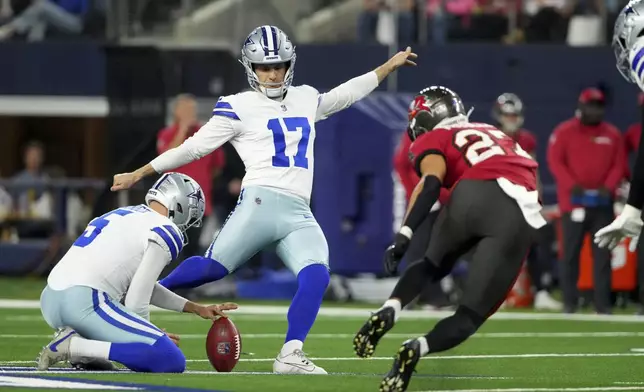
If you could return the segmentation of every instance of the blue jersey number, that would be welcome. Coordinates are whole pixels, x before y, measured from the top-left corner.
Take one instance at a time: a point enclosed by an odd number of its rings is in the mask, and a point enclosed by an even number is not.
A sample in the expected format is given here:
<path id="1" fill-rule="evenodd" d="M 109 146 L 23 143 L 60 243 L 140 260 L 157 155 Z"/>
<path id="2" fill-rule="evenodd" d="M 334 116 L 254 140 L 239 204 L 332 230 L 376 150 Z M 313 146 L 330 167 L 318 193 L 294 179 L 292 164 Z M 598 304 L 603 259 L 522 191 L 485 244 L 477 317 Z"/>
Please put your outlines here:
<path id="1" fill-rule="evenodd" d="M 308 167 L 308 159 L 306 156 L 311 128 L 307 117 L 289 117 L 283 119 L 288 132 L 295 132 L 301 129 L 301 137 L 298 146 L 297 152 L 294 158 L 294 166 L 307 169 Z M 284 130 L 278 119 L 275 118 L 268 121 L 267 127 L 272 131 L 275 150 L 275 154 L 272 158 L 272 164 L 276 167 L 290 167 L 290 162 L 289 157 L 285 154 L 286 146 Z"/>
<path id="2" fill-rule="evenodd" d="M 109 223 L 110 221 L 106 218 L 112 215 L 116 215 L 123 216 L 130 214 L 135 211 L 124 209 L 116 209 L 99 217 L 95 219 L 89 224 L 87 228 L 78 238 L 73 244 L 72 246 L 85 247 L 93 242 L 94 240 Z"/>

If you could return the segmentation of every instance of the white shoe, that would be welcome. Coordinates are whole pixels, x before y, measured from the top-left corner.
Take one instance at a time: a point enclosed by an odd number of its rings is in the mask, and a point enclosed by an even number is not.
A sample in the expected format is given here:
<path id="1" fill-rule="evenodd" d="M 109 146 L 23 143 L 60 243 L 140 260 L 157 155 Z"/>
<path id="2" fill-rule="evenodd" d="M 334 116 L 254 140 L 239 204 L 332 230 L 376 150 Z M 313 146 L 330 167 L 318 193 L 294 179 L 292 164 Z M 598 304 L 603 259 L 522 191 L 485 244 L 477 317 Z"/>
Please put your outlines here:
<path id="1" fill-rule="evenodd" d="M 322 368 L 317 366 L 307 358 L 305 354 L 302 350 L 296 349 L 291 353 L 284 356 L 279 353 L 273 365 L 273 372 L 280 374 L 309 374 L 324 375 L 328 373 Z"/>
<path id="2" fill-rule="evenodd" d="M 59 362 L 67 361 L 71 358 L 70 349 L 70 342 L 72 336 L 76 335 L 76 332 L 70 328 L 66 327 L 67 328 L 60 329 L 54 336 L 53 340 L 46 346 L 44 346 L 37 359 L 37 370 L 46 370 L 51 366 Z"/>
<path id="3" fill-rule="evenodd" d="M 551 297 L 550 293 L 545 290 L 540 290 L 542 291 L 537 292 L 534 299 L 534 308 L 540 310 L 546 310 L 561 311 L 563 308 L 563 304 Z"/>

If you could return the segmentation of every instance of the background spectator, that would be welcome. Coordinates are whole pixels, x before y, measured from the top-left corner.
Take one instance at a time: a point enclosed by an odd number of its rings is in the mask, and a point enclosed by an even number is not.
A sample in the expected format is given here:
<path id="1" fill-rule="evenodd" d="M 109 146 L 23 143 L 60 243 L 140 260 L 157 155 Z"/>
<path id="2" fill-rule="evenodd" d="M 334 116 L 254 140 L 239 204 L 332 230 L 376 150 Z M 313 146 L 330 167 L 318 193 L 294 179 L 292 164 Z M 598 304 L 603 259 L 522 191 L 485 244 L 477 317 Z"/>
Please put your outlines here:
<path id="1" fill-rule="evenodd" d="M 525 34 L 527 42 L 565 42 L 567 31 L 567 20 L 572 10 L 569 0 L 524 0 L 523 4 L 525 14 L 527 18 L 526 25 Z"/>
<path id="2" fill-rule="evenodd" d="M 605 96 L 600 90 L 593 88 L 582 90 L 575 117 L 560 124 L 554 131 L 551 137 L 548 152 L 548 164 L 556 182 L 559 207 L 562 213 L 563 243 L 563 256 L 560 281 L 563 293 L 565 311 L 570 313 L 577 311 L 578 301 L 577 281 L 579 276 L 579 256 L 586 234 L 591 234 L 613 221 L 613 203 L 616 191 L 623 178 L 624 168 L 624 152 L 622 136 L 618 129 L 604 120 Z M 611 252 L 593 245 L 593 258 L 594 304 L 598 313 L 607 314 L 611 312 Z"/>
<path id="3" fill-rule="evenodd" d="M 50 178 L 43 170 L 44 156 L 44 147 L 42 143 L 38 141 L 31 141 L 25 146 L 23 158 L 24 169 L 17 174 L 12 179 L 18 184 L 24 184 L 29 186 L 27 188 L 17 189 L 14 193 L 18 215 L 24 217 L 45 218 L 51 216 L 51 196 L 45 192 L 45 185 L 39 182 Z"/>
<path id="4" fill-rule="evenodd" d="M 0 28 L 0 40 L 8 39 L 15 34 L 27 34 L 27 41 L 39 41 L 44 38 L 48 28 L 52 27 L 60 31 L 70 34 L 80 34 L 83 29 L 83 17 L 90 9 L 90 0 L 34 0 L 30 6 L 12 20 Z"/>
<path id="5" fill-rule="evenodd" d="M 415 35 L 415 25 L 414 10 L 415 4 L 414 0 L 364 0 L 363 5 L 364 8 L 358 19 L 358 39 L 362 42 L 378 42 L 382 44 L 392 44 L 396 42 L 413 42 Z"/>
<path id="6" fill-rule="evenodd" d="M 176 97 L 174 109 L 174 123 L 159 132 L 157 142 L 157 150 L 159 154 L 178 146 L 187 138 L 193 135 L 201 126 L 197 119 L 197 104 L 195 98 L 188 94 L 182 94 Z M 217 149 L 212 153 L 196 161 L 190 163 L 175 170 L 189 176 L 199 183 L 204 193 L 206 209 L 205 210 L 204 221 L 212 214 L 213 180 L 218 177 L 224 164 L 224 154 L 222 149 Z M 188 230 L 189 243 L 183 248 L 183 256 L 188 257 L 203 253 L 199 243 L 202 227 L 193 227 Z"/>

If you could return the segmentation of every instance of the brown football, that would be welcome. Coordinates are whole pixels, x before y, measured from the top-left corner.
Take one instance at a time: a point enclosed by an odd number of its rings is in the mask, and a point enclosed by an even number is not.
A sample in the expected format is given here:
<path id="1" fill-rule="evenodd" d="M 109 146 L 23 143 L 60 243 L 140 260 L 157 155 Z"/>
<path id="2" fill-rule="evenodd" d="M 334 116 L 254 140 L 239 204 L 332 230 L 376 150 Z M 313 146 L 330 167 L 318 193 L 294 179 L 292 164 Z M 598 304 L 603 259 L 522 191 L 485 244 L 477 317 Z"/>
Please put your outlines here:
<path id="1" fill-rule="evenodd" d="M 206 351 L 210 362 L 215 369 L 219 372 L 230 372 L 236 365 L 240 359 L 241 349 L 241 338 L 235 325 L 230 319 L 222 317 L 214 321 L 207 335 L 206 344 Z"/>

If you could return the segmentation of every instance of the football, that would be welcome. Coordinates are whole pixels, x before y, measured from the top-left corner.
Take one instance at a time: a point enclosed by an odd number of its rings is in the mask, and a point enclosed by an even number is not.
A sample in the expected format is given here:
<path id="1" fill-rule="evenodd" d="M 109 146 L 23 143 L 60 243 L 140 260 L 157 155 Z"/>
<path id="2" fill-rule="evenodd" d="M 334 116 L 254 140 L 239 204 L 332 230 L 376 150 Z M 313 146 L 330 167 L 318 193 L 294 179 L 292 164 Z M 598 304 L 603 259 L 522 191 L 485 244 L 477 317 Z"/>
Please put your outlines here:
<path id="1" fill-rule="evenodd" d="M 206 344 L 206 350 L 208 358 L 212 366 L 219 372 L 230 372 L 236 365 L 240 359 L 241 349 L 241 338 L 235 325 L 230 319 L 222 317 L 214 321 L 207 335 Z"/>

